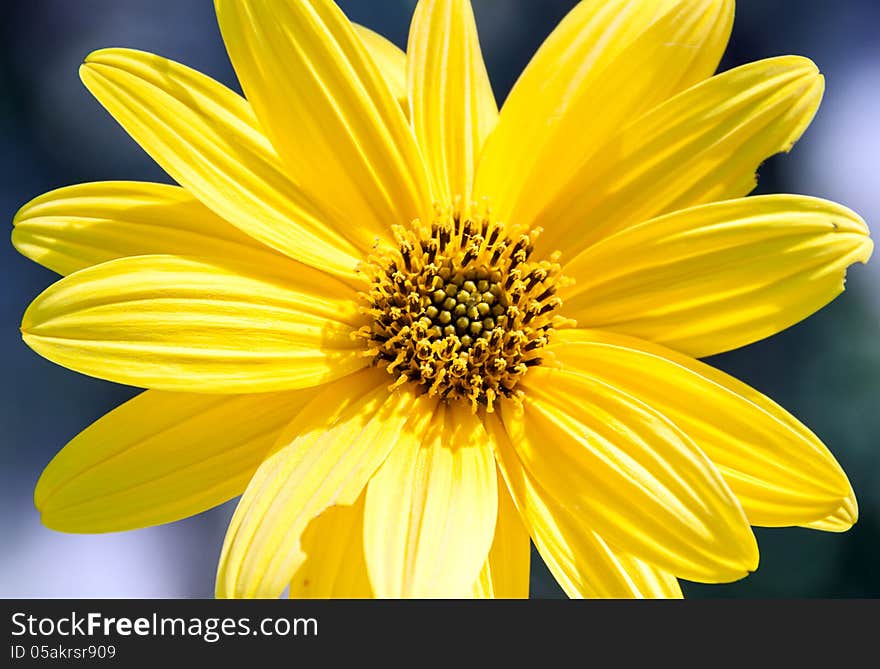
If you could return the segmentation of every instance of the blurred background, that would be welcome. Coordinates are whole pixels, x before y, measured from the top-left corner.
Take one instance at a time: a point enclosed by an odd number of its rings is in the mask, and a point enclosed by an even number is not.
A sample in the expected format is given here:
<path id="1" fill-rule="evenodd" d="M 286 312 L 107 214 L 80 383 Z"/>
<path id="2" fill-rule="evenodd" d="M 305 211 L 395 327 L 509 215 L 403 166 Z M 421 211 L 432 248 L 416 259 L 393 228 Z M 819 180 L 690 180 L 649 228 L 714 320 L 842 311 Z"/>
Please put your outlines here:
<path id="1" fill-rule="evenodd" d="M 69 372 L 38 357 L 21 342 L 17 326 L 28 303 L 57 276 L 17 254 L 8 242 L 0 243 L 0 357 L 0 537 L 0 597 L 211 597 L 216 563 L 233 503 L 173 524 L 131 532 L 92 536 L 67 535 L 44 529 L 32 504 L 33 487 L 44 466 L 73 435 L 137 391 Z M 0 3 L 0 148 L 5 157 L 0 168 L 0 215 L 10 230 L 14 213 L 24 202 L 50 189 L 86 181 L 116 179 L 170 181 L 81 86 L 76 70 L 86 54 L 100 47 L 123 46 L 144 49 L 186 63 L 239 90 L 218 33 L 210 0 L 34 0 Z M 849 533 L 838 535 L 799 529 L 757 530 L 762 559 L 758 572 L 741 582 L 716 586 L 684 584 L 689 597 L 880 597 L 880 367 L 880 257 L 851 269 L 845 294 L 810 319 L 769 340 L 709 360 L 777 400 L 816 432 L 832 449 L 851 478 L 860 503 L 860 521 Z M 834 199 L 858 211 L 880 231 L 880 3 L 872 0 L 739 0 L 733 37 L 721 70 L 761 58 L 792 53 L 812 57 L 826 75 L 827 93 L 815 122 L 790 155 L 772 158 L 762 167 L 759 192 L 799 192 Z M 574 4 L 574 0 L 474 0 L 488 70 L 500 103 L 542 40 Z M 339 2 L 350 18 L 376 29 L 404 47 L 414 0 L 344 0 Z M 563 595 L 535 554 L 531 595 L 556 598 Z"/>

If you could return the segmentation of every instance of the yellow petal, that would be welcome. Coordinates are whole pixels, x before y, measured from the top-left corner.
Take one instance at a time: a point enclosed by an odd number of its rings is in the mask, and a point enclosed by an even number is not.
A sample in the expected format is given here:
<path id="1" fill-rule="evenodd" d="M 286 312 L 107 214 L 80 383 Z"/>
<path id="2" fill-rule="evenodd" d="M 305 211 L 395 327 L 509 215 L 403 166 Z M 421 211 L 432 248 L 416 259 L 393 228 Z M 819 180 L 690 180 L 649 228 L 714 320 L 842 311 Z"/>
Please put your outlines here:
<path id="1" fill-rule="evenodd" d="M 523 468 L 498 417 L 489 415 L 487 425 L 500 465 L 520 511 L 528 524 L 535 543 L 543 559 L 561 587 L 571 598 L 682 598 L 681 590 L 675 577 L 627 554 L 614 550 L 590 527 L 583 514 L 575 512 L 540 488 Z"/>
<path id="2" fill-rule="evenodd" d="M 819 520 L 803 524 L 803 526 L 808 528 L 837 533 L 847 531 L 858 521 L 858 505 L 854 491 L 850 488 L 850 493 L 841 506 L 833 513 Z"/>
<path id="3" fill-rule="evenodd" d="M 498 500 L 498 514 L 493 541 L 488 557 L 474 587 L 474 596 L 480 598 L 526 599 L 529 594 L 530 560 L 530 542 L 529 533 L 522 521 L 499 470 L 497 478 Z"/>
<path id="4" fill-rule="evenodd" d="M 290 598 L 306 598 L 327 599 L 331 598 L 364 599 L 373 597 L 367 571 L 363 546 L 364 492 L 359 498 L 352 506 L 334 506 L 329 508 L 311 522 L 301 538 L 301 550 L 307 556 L 291 580 L 289 594 Z"/>
<path id="5" fill-rule="evenodd" d="M 367 566 L 374 592 L 379 597 L 464 597 L 470 595 L 492 544 L 498 503 L 494 457 L 479 419 L 459 402 L 438 407 L 431 423 L 417 430 L 421 443 L 399 442 L 368 484 L 364 525 L 364 541 Z"/>
<path id="6" fill-rule="evenodd" d="M 228 529 L 218 568 L 216 591 L 218 597 L 278 597 L 307 558 L 302 542 L 303 533 L 312 521 L 330 507 L 355 504 L 370 477 L 395 445 L 416 447 L 418 436 L 406 427 L 410 414 L 418 414 L 422 405 L 407 388 L 390 394 L 387 389 L 387 375 L 373 368 L 337 381 L 320 392 L 284 430 L 278 440 L 276 452 L 259 467 L 241 499 Z"/>
<path id="7" fill-rule="evenodd" d="M 598 331 L 570 330 L 559 332 L 550 349 L 563 367 L 573 373 L 597 379 L 620 392 L 636 397 L 667 418 L 690 437 L 718 468 L 741 503 L 751 524 L 765 526 L 790 526 L 818 521 L 836 511 L 852 493 L 845 474 L 829 451 L 813 433 L 773 401 L 736 379 L 682 354 L 638 339 Z"/>
<path id="8" fill-rule="evenodd" d="M 406 81 L 407 58 L 405 53 L 387 38 L 359 24 L 353 24 L 354 29 L 372 58 L 377 68 L 381 72 L 390 91 L 406 113 L 408 107 L 408 101 Z"/>
<path id="9" fill-rule="evenodd" d="M 755 187 L 757 166 L 773 154 L 790 149 L 812 120 L 824 91 L 824 80 L 813 63 L 804 57 L 786 56 L 751 63 L 720 74 L 677 95 L 609 137 L 591 160 L 585 162 L 548 202 L 533 223 L 546 229 L 538 243 L 549 249 L 561 248 L 572 255 L 603 237 L 661 214 L 705 203 L 744 196 Z"/>
<path id="10" fill-rule="evenodd" d="M 346 219 L 345 226 L 328 227 L 335 221 L 327 208 L 319 208 L 288 175 L 271 145 L 262 133 L 249 104 L 237 94 L 213 80 L 182 65 L 148 53 L 124 49 L 109 49 L 91 53 L 80 70 L 82 81 L 119 123 L 172 177 L 216 213 L 247 234 L 292 257 L 343 277 L 354 277 L 354 268 L 373 242 L 367 234 L 355 236 L 359 228 Z"/>
<path id="11" fill-rule="evenodd" d="M 577 511 L 578 518 L 614 547 L 685 579 L 703 582 L 724 582 L 741 578 L 757 567 L 758 555 L 756 543 L 741 506 L 712 463 L 691 440 L 666 419 L 635 398 L 601 382 L 561 369 L 544 366 L 531 369 L 522 382 L 525 398 L 521 407 L 507 400 L 501 405 L 501 416 L 517 455 L 537 484 L 560 503 Z"/>
<path id="12" fill-rule="evenodd" d="M 432 199 L 422 159 L 406 118 L 348 19 L 331 0 L 299 0 L 295 2 L 264 2 L 257 0 L 215 0 L 222 35 L 242 88 L 291 175 L 303 188 L 348 221 L 350 230 L 393 243 L 391 226 L 409 224 L 414 218 L 430 216 Z"/>
<path id="13" fill-rule="evenodd" d="M 683 210 L 617 233 L 580 253 L 564 269 L 578 283 L 563 293 L 566 315 L 575 318 L 580 326 L 618 332 L 656 342 L 698 358 L 740 347 L 776 333 L 804 319 L 843 291 L 846 268 L 856 261 L 866 262 L 873 248 L 866 225 L 857 214 L 837 204 L 809 197 L 780 195 L 745 198 Z"/>
<path id="14" fill-rule="evenodd" d="M 498 111 L 483 59 L 470 0 L 420 0 L 413 17 L 408 44 L 408 86 L 411 121 L 433 180 L 435 197 L 443 204 L 453 204 L 453 199 L 460 196 L 466 208 L 470 203 L 476 162 L 486 138 L 495 126 Z"/>
<path id="15" fill-rule="evenodd" d="M 22 207 L 15 216 L 12 243 L 23 255 L 63 275 L 116 258 L 137 255 L 158 254 L 198 256 L 220 259 L 242 259 L 260 263 L 267 255 L 274 256 L 267 261 L 277 263 L 277 255 L 255 239 L 245 234 L 215 214 L 182 188 L 162 184 L 135 182 L 97 182 L 65 187 L 39 196 Z"/>
<path id="16" fill-rule="evenodd" d="M 562 185 L 587 161 L 594 164 L 605 159 L 596 153 L 610 133 L 670 97 L 714 73 L 728 40 L 733 18 L 733 0 L 654 0 L 645 3 L 626 0 L 590 0 L 579 3 L 551 34 L 533 58 L 504 103 L 496 132 L 490 137 L 478 169 L 476 191 L 479 196 L 490 195 L 497 219 L 528 224 Z"/>
<path id="17" fill-rule="evenodd" d="M 274 391 L 307 387 L 340 377 L 367 364 L 351 334 L 361 319 L 349 289 L 323 273 L 287 260 L 276 266 L 208 262 L 169 256 L 140 256 L 114 260 L 76 272 L 52 285 L 32 302 L 22 318 L 24 341 L 39 354 L 75 371 L 124 384 L 172 391 L 234 393 Z"/>
<path id="18" fill-rule="evenodd" d="M 222 503 L 241 493 L 284 427 L 315 392 L 311 389 L 281 393 L 264 393 L 253 395 L 208 395 L 146 391 L 102 417 L 70 441 L 46 467 L 35 489 L 35 502 L 44 524 L 52 529 L 81 533 L 123 531 L 182 519 Z"/>

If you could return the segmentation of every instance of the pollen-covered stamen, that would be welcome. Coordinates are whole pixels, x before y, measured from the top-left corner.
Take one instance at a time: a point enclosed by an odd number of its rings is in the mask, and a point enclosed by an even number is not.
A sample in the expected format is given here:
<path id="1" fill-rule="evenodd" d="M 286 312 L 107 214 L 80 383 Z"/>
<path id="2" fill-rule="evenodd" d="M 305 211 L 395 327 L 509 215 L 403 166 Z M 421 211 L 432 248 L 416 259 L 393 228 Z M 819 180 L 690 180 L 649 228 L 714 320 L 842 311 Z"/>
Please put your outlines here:
<path id="1" fill-rule="evenodd" d="M 395 377 L 394 387 L 410 381 L 423 386 L 428 393 L 451 399 L 468 399 L 475 411 L 481 405 L 491 412 L 497 397 L 516 397 L 515 386 L 529 367 L 541 364 L 541 349 L 547 344 L 552 328 L 564 320 L 553 316 L 561 301 L 556 295 L 559 279 L 558 253 L 541 262 L 531 258 L 539 228 L 524 234 L 513 234 L 485 212 L 465 218 L 456 211 L 439 211 L 430 225 L 416 221 L 409 229 L 397 228 L 398 250 L 370 259 L 363 269 L 370 273 L 370 291 L 363 295 L 371 322 L 357 333 L 369 342 L 369 353 Z"/>

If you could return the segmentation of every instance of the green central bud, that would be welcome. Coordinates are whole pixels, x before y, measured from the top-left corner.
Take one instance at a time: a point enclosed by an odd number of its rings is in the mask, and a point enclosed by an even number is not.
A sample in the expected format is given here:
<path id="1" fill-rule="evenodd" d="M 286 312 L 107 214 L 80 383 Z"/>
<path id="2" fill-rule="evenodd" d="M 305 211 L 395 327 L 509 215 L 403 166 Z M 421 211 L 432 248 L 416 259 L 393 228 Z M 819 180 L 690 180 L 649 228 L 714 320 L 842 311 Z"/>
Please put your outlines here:
<path id="1" fill-rule="evenodd" d="M 451 261 L 447 261 L 438 274 L 442 281 L 434 291 L 422 298 L 423 315 L 419 319 L 431 340 L 438 340 L 448 336 L 457 336 L 464 351 L 470 349 L 476 339 L 486 339 L 496 327 L 505 327 L 508 320 L 505 314 L 507 305 L 503 289 L 500 283 L 500 273 L 483 267 L 456 271 Z"/>

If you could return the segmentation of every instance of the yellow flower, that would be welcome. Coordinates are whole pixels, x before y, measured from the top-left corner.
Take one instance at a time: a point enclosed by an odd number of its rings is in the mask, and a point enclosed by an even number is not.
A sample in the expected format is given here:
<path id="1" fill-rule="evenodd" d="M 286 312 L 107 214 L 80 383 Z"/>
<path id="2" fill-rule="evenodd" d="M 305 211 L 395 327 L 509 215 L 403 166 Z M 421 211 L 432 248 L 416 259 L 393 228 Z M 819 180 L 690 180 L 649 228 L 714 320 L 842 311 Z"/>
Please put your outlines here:
<path id="1" fill-rule="evenodd" d="M 228 531 L 216 578 L 218 596 L 277 596 L 289 585 L 292 596 L 527 596 L 530 536 L 561 586 L 570 596 L 680 597 L 677 577 L 704 582 L 732 581 L 757 568 L 758 550 L 750 525 L 847 530 L 857 519 L 856 501 L 845 474 L 819 439 L 772 400 L 696 359 L 749 344 L 800 321 L 841 293 L 847 266 L 869 258 L 873 247 L 860 216 L 835 203 L 796 195 L 748 197 L 761 161 L 792 146 L 817 110 L 824 82 L 811 60 L 790 56 L 768 59 L 713 76 L 730 34 L 734 0 L 586 0 L 573 9 L 534 56 L 499 113 L 486 75 L 469 0 L 421 0 L 414 14 L 407 53 L 349 21 L 330 0 L 216 0 L 219 27 L 247 99 L 179 64 L 139 51 L 112 49 L 92 53 L 80 70 L 86 87 L 180 186 L 119 182 L 78 185 L 40 196 L 17 213 L 12 241 L 23 254 L 66 276 L 34 300 L 22 319 L 23 340 L 38 353 L 75 371 L 149 390 L 99 420 L 70 442 L 46 468 L 34 495 L 46 526 L 72 532 L 108 532 L 173 521 L 243 494 Z"/>

